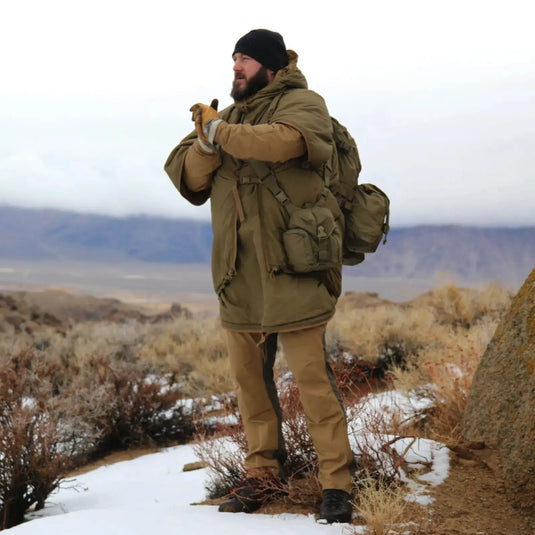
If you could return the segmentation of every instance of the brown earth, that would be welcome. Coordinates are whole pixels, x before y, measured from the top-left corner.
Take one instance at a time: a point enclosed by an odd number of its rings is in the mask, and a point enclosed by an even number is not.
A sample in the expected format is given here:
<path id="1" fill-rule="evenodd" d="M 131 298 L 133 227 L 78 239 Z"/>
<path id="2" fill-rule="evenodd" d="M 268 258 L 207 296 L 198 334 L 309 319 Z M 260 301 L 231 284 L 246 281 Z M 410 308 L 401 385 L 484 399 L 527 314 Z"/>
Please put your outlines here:
<path id="1" fill-rule="evenodd" d="M 446 481 L 429 492 L 436 499 L 424 513 L 424 518 L 421 525 L 426 528 L 422 533 L 434 535 L 535 535 L 535 518 L 525 517 L 508 502 L 505 496 L 505 486 L 500 474 L 498 457 L 496 452 L 487 448 L 480 449 L 456 448 L 457 453 L 452 451 L 450 457 L 450 473 Z"/>

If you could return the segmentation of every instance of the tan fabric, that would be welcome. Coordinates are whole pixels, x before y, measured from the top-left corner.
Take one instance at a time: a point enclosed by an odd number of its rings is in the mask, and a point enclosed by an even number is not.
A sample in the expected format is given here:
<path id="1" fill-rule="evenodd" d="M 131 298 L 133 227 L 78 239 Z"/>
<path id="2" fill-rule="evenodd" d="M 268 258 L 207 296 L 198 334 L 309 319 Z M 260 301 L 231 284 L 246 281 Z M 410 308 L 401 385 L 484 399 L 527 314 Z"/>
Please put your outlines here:
<path id="1" fill-rule="evenodd" d="M 352 480 L 349 467 L 353 460 L 353 455 L 349 444 L 345 414 L 327 371 L 323 342 L 325 325 L 278 335 L 288 363 L 297 383 L 309 430 L 319 459 L 319 480 L 324 488 L 336 488 L 351 492 Z M 238 402 L 248 441 L 248 452 L 245 463 L 249 474 L 262 469 L 275 472 L 279 470 L 278 454 L 283 448 L 279 436 L 279 420 L 264 378 L 262 345 L 258 345 L 260 334 L 226 331 L 232 372 L 238 383 Z"/>
<path id="2" fill-rule="evenodd" d="M 306 145 L 299 131 L 291 126 L 277 123 L 256 125 L 231 124 L 224 122 L 218 126 L 215 138 L 216 143 L 220 144 L 222 149 L 236 158 L 248 158 L 271 162 L 284 162 L 304 155 L 306 151 Z"/>
<path id="3" fill-rule="evenodd" d="M 199 192 L 211 188 L 211 174 L 221 165 L 221 159 L 219 153 L 213 154 L 209 154 L 203 151 L 197 140 L 189 149 L 186 154 L 184 166 L 184 179 L 187 186 L 192 192 Z"/>
<path id="4" fill-rule="evenodd" d="M 303 275 L 290 273 L 281 237 L 287 226 L 288 213 L 266 187 L 250 180 L 256 176 L 247 159 L 260 159 L 270 163 L 281 186 L 294 204 L 300 206 L 317 201 L 324 189 L 323 168 L 329 163 L 333 153 L 332 126 L 328 111 L 321 96 L 307 89 L 306 79 L 293 63 L 293 68 L 288 68 L 270 84 L 246 101 L 231 106 L 219 113 L 224 122 L 219 125 L 216 140 L 221 146 L 220 155 L 206 155 L 200 152 L 194 131 L 172 151 L 164 168 L 181 194 L 192 203 L 198 205 L 210 198 L 213 231 L 212 272 L 214 288 L 219 297 L 221 321 L 226 328 L 251 332 L 277 332 L 325 323 L 332 316 L 341 287 L 341 266 L 331 270 Z M 329 193 L 326 203 L 343 232 L 343 218 L 335 198 Z"/>

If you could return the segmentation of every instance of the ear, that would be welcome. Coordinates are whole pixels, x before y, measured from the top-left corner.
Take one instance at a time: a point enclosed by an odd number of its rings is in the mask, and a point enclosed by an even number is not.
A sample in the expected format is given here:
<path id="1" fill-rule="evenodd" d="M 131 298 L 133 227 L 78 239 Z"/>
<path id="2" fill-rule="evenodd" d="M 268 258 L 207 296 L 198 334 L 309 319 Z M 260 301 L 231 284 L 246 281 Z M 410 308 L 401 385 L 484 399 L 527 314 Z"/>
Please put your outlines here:
<path id="1" fill-rule="evenodd" d="M 275 72 L 269 69 L 266 69 L 268 78 L 268 80 L 270 83 L 274 80 L 275 76 Z"/>

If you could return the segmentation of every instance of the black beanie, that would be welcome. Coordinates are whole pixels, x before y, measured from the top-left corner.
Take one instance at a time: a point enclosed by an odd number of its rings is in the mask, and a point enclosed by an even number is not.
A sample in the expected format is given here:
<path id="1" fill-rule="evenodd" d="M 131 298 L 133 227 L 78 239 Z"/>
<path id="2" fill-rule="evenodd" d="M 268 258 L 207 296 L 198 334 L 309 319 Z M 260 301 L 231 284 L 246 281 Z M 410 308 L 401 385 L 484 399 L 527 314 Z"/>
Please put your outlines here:
<path id="1" fill-rule="evenodd" d="M 265 29 L 257 29 L 251 31 L 239 39 L 236 44 L 233 54 L 240 53 L 247 55 L 259 62 L 265 67 L 275 72 L 287 66 L 289 62 L 285 44 L 283 38 L 279 33 L 270 31 Z"/>

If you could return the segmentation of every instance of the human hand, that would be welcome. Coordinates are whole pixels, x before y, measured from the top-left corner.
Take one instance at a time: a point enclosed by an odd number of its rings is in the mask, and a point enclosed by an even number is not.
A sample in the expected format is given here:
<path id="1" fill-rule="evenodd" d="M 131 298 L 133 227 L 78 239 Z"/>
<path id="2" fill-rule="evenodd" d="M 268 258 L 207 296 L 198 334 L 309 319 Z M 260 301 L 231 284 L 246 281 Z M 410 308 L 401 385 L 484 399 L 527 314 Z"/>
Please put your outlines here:
<path id="1" fill-rule="evenodd" d="M 219 119 L 219 116 L 217 112 L 218 103 L 218 99 L 213 99 L 210 106 L 200 103 L 195 104 L 189 109 L 192 113 L 192 119 L 195 123 L 195 128 L 199 138 L 206 142 L 209 142 L 203 130 L 208 122 L 214 119 Z"/>

